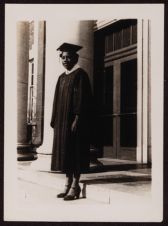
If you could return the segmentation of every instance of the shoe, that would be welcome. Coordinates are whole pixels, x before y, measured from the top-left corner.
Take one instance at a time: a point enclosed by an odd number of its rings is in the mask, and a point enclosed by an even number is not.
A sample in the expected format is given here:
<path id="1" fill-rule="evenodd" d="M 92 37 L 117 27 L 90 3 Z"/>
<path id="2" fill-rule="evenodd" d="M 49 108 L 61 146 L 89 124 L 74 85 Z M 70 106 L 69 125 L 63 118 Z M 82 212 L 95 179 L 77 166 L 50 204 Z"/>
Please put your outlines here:
<path id="1" fill-rule="evenodd" d="M 70 191 L 69 192 L 64 198 L 65 201 L 71 201 L 69 200 L 79 199 L 81 190 L 80 186 L 79 185 L 75 187 L 71 187 Z"/>
<path id="2" fill-rule="evenodd" d="M 57 198 L 64 198 L 68 193 L 71 187 L 71 185 L 65 185 L 65 189 L 64 192 L 57 194 Z"/>

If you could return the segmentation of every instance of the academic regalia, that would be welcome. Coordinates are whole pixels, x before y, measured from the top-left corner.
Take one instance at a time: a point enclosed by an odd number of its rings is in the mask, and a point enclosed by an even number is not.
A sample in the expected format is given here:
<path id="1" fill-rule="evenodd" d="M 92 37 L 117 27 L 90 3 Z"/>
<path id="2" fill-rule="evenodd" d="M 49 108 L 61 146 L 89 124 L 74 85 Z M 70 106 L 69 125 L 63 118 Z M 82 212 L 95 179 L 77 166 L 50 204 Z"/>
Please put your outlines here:
<path id="1" fill-rule="evenodd" d="M 90 154 L 89 150 L 90 146 L 90 120 L 91 98 L 91 90 L 89 81 L 87 73 L 83 69 L 79 68 L 69 74 L 64 73 L 60 75 L 57 82 L 53 104 L 53 109 L 51 121 L 51 125 L 54 129 L 54 134 L 51 166 L 51 170 L 61 171 L 65 173 L 77 171 L 76 172 L 84 173 L 88 171 L 90 159 L 89 158 Z M 79 116 L 77 124 L 77 128 L 75 132 L 71 132 L 71 126 L 74 119 L 77 114 Z"/>

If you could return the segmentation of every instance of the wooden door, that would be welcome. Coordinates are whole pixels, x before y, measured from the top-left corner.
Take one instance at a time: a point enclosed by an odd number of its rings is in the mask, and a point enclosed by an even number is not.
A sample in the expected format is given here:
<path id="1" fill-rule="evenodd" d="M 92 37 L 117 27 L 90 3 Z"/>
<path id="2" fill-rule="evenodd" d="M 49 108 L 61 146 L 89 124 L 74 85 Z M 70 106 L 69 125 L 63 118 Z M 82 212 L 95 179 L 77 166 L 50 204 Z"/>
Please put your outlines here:
<path id="1" fill-rule="evenodd" d="M 137 131 L 137 62 L 136 55 L 128 57 L 109 62 L 105 64 L 104 77 L 104 84 L 103 82 L 104 90 L 104 98 L 105 114 L 102 115 L 104 127 L 104 145 L 103 149 L 104 153 L 104 156 L 122 159 L 136 160 Z"/>

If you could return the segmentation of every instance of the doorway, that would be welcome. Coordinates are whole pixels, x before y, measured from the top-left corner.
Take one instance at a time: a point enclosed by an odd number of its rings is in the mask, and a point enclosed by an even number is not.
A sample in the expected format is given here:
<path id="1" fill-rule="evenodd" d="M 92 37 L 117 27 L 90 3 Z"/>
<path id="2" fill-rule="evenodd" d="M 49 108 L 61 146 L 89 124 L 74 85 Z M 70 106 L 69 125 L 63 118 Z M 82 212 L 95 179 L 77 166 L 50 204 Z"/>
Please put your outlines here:
<path id="1" fill-rule="evenodd" d="M 136 160 L 137 134 L 137 39 L 136 41 L 137 24 L 137 20 L 123 20 L 118 23 L 96 33 L 95 34 L 95 54 L 94 94 L 98 109 L 98 126 L 97 130 L 99 131 L 98 142 L 100 148 L 101 148 L 103 157 L 116 158 L 114 159 Z"/>

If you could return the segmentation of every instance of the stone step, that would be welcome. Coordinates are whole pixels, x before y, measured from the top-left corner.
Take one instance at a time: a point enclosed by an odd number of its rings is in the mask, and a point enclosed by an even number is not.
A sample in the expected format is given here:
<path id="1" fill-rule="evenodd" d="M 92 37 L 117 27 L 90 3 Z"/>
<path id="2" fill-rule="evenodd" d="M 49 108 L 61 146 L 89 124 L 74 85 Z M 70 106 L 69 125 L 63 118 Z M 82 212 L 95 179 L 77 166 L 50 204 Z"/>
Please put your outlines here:
<path id="1" fill-rule="evenodd" d="M 150 181 L 150 173 L 133 172 L 123 171 L 109 171 L 105 172 L 101 172 L 95 173 L 83 174 L 80 181 L 80 185 L 82 189 L 82 195 L 88 199 L 94 200 L 105 203 L 110 204 L 118 197 L 122 198 L 124 200 L 128 198 L 128 197 L 136 199 L 136 200 L 142 198 L 142 196 L 149 194 L 149 191 L 142 192 L 143 190 L 138 193 L 138 196 L 135 192 L 127 191 L 131 188 L 125 186 L 124 183 L 119 184 L 117 181 L 119 177 L 119 179 L 126 179 L 131 182 L 132 178 L 136 179 L 134 186 L 138 178 L 144 177 L 146 181 Z M 50 187 L 56 189 L 58 192 L 61 191 L 64 186 L 65 180 L 65 175 L 61 173 L 51 171 L 47 169 L 36 167 L 29 162 L 23 162 L 18 164 L 18 179 L 23 181 L 27 181 L 31 183 L 37 184 L 41 186 Z"/>

